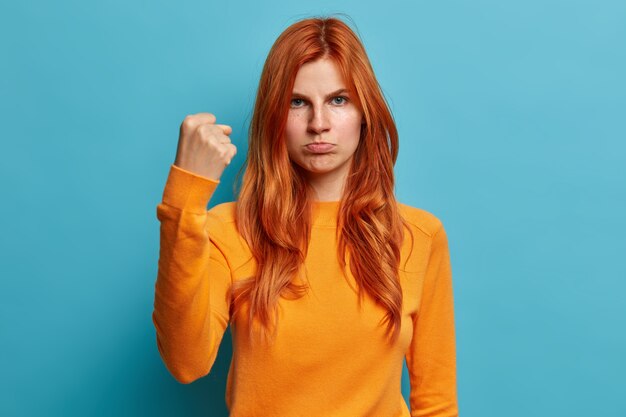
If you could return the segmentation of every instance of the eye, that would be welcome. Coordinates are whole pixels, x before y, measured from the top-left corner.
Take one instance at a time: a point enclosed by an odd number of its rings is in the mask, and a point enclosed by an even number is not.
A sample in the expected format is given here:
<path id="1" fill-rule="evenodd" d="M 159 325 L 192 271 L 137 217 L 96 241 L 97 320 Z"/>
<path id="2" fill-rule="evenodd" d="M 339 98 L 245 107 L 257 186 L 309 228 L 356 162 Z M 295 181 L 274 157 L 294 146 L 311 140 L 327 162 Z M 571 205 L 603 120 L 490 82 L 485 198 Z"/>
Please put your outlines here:
<path id="1" fill-rule="evenodd" d="M 347 98 L 343 96 L 338 96 L 333 98 L 333 103 L 336 104 L 345 104 L 347 102 Z M 340 99 L 339 100 L 339 101 L 336 100 Z"/>
<path id="2" fill-rule="evenodd" d="M 291 107 L 300 107 L 304 104 L 304 100 L 300 98 L 295 98 L 291 100 Z"/>

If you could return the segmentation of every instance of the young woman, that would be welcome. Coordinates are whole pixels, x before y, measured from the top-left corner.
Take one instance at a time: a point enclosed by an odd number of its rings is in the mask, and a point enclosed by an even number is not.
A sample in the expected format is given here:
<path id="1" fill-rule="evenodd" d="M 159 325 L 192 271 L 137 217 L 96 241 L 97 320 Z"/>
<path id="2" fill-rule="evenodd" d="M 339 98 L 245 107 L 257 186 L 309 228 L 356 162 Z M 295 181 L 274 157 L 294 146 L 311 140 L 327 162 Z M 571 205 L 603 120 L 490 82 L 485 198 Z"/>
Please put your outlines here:
<path id="1" fill-rule="evenodd" d="M 431 213 L 395 201 L 393 168 L 398 152 L 398 133 L 361 41 L 345 23 L 336 18 L 309 18 L 293 24 L 279 36 L 268 55 L 261 77 L 249 133 L 249 147 L 238 201 L 220 204 L 207 211 L 207 205 L 236 150 L 229 138 L 231 127 L 217 123 L 213 113 L 188 115 L 182 123 L 175 162 L 171 166 L 157 216 L 162 225 L 153 317 L 158 348 L 167 368 L 178 381 L 187 384 L 209 373 L 225 330 L 230 323 L 233 340 L 233 355 L 227 382 L 226 402 L 232 417 L 346 416 L 350 417 L 457 416 L 456 372 L 452 277 L 446 233 L 440 220 Z M 401 394 L 402 364 L 405 357 L 411 384 L 410 412 Z"/>

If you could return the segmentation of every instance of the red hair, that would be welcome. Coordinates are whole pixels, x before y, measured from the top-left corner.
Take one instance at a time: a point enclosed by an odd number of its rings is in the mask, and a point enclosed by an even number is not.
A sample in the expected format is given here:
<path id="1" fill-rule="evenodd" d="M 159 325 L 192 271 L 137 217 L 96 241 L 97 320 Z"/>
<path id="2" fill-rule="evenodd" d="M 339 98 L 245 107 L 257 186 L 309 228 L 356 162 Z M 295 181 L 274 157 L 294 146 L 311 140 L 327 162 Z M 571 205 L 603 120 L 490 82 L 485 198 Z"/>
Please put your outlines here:
<path id="1" fill-rule="evenodd" d="M 249 302 L 250 333 L 254 316 L 261 324 L 267 337 L 271 326 L 273 338 L 276 331 L 276 304 L 280 296 L 293 299 L 303 296 L 308 286 L 294 283 L 306 256 L 311 228 L 311 208 L 306 181 L 289 157 L 284 139 L 284 134 L 293 86 L 297 72 L 303 64 L 323 58 L 330 58 L 337 64 L 349 89 L 356 97 L 355 103 L 362 112 L 365 120 L 341 199 L 337 225 L 338 241 L 337 255 L 342 269 L 346 270 L 346 256 L 358 287 L 359 303 L 366 292 L 386 310 L 387 332 L 397 338 L 400 327 L 402 307 L 402 292 L 398 274 L 404 222 L 398 210 L 395 197 L 393 168 L 398 154 L 398 133 L 392 116 L 377 81 L 363 45 L 355 33 L 341 20 L 331 17 L 304 19 L 293 24 L 280 34 L 268 54 L 261 75 L 249 132 L 249 145 L 236 212 L 238 230 L 248 244 L 257 263 L 256 276 L 233 284 L 233 314 L 237 313 L 243 301 Z"/>

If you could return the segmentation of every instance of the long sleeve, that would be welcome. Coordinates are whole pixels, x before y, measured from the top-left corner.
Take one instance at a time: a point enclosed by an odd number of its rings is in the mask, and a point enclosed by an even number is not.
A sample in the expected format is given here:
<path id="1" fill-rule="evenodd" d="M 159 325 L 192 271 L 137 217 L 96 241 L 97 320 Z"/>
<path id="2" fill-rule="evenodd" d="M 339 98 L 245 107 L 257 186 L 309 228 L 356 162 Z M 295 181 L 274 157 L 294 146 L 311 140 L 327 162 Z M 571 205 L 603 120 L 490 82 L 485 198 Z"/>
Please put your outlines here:
<path id="1" fill-rule="evenodd" d="M 195 174 L 171 164 L 161 203 L 157 205 L 157 217 L 160 222 L 160 249 L 152 319 L 155 327 L 158 350 L 167 368 L 178 382 L 189 383 L 209 373 L 216 357 L 221 340 L 229 321 L 228 293 L 231 283 L 231 276 L 227 260 L 212 235 L 211 224 L 218 224 L 207 210 L 207 205 L 219 182 Z"/>
<path id="2" fill-rule="evenodd" d="M 456 362 L 452 275 L 447 236 L 442 224 L 438 222 L 439 226 L 432 236 L 430 255 L 424 277 L 422 296 L 418 313 L 414 320 L 414 328 L 412 341 L 406 356 L 411 388 L 410 395 L 411 417 L 458 417 L 458 410 L 456 386 Z"/>

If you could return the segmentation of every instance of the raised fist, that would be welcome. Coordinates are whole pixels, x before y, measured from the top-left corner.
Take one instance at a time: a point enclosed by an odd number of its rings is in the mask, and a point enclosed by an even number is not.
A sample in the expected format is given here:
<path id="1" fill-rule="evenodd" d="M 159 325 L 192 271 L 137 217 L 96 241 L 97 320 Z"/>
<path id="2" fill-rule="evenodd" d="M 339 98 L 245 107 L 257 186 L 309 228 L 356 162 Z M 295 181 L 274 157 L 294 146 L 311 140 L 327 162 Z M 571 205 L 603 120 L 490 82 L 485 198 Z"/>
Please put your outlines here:
<path id="1" fill-rule="evenodd" d="M 228 136 L 232 133 L 232 128 L 227 125 L 216 124 L 216 117 L 210 113 L 199 113 L 186 116 L 181 125 L 176 157 L 174 164 L 183 169 L 218 182 L 224 170 L 230 163 L 237 150 Z"/>

